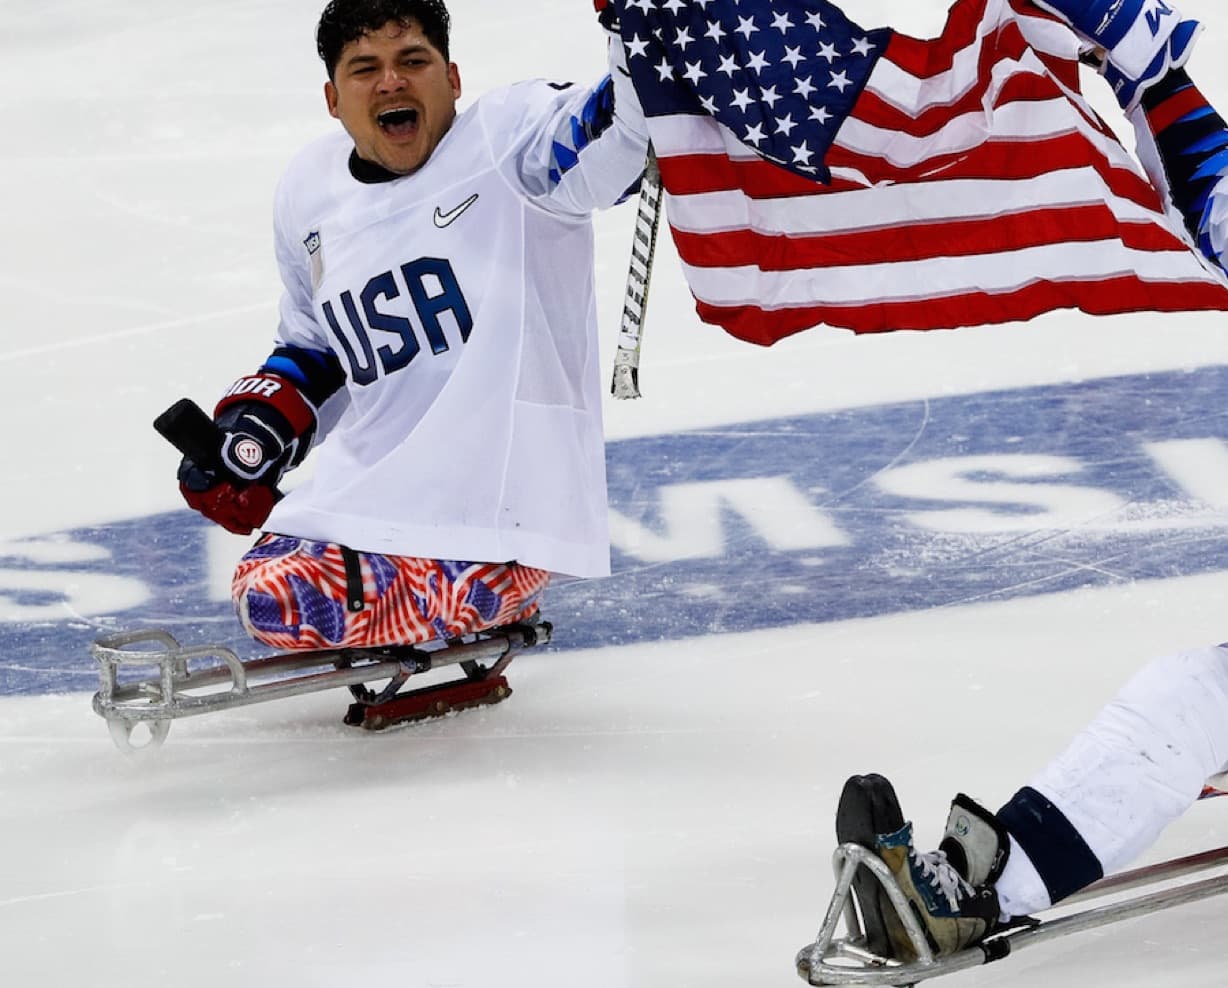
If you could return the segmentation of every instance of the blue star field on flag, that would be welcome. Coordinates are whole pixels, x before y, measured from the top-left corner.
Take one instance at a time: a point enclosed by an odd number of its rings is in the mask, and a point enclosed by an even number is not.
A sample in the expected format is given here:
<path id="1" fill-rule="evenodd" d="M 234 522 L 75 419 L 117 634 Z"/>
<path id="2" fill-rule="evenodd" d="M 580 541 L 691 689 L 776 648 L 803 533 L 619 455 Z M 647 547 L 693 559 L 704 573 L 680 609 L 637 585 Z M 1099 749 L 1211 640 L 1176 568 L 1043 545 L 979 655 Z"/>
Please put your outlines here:
<path id="1" fill-rule="evenodd" d="M 836 133 L 861 94 L 866 81 L 890 39 L 891 29 L 863 30 L 826 0 L 791 0 L 787 4 L 765 0 L 614 0 L 633 83 L 648 115 L 699 113 L 711 115 L 762 157 L 804 177 L 827 182 L 831 178 L 823 161 Z"/>

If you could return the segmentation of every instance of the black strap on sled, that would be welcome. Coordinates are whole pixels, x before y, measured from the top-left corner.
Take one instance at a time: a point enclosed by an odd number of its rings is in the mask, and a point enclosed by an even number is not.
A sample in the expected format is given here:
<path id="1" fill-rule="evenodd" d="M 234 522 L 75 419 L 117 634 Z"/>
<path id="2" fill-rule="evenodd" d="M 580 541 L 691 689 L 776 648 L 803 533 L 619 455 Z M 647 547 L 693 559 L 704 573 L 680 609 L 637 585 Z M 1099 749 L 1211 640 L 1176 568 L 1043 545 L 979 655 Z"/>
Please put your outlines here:
<path id="1" fill-rule="evenodd" d="M 360 557 L 357 552 L 345 546 L 340 546 L 340 551 L 343 562 L 346 580 L 346 587 L 347 609 L 351 612 L 361 612 L 365 606 Z"/>

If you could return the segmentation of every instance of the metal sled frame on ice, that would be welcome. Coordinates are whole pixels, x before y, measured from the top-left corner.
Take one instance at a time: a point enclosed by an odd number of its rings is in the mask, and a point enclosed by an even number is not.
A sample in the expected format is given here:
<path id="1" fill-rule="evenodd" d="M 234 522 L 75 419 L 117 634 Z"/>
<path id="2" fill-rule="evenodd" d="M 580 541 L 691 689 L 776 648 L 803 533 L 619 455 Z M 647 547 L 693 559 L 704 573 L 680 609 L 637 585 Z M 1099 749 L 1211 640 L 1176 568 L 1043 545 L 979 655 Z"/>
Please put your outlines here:
<path id="1" fill-rule="evenodd" d="M 512 693 L 502 672 L 520 650 L 550 641 L 551 624 L 542 623 L 504 626 L 434 647 L 424 645 L 308 650 L 243 661 L 230 649 L 219 645 L 183 646 L 165 630 L 155 629 L 118 633 L 98 638 L 90 648 L 100 667 L 100 688 L 93 698 L 93 709 L 106 720 L 112 737 L 121 749 L 133 750 L 132 733 L 137 724 L 146 724 L 149 732 L 148 748 L 162 744 L 174 719 L 347 686 L 355 698 L 345 717 L 345 723 L 377 731 L 398 722 L 442 715 L 454 709 L 499 702 Z M 400 691 L 410 677 L 448 665 L 460 665 L 466 677 L 416 690 Z M 119 681 L 122 667 L 156 670 L 156 675 L 134 681 Z M 388 682 L 377 690 L 366 685 Z"/>
<path id="2" fill-rule="evenodd" d="M 910 986 L 927 979 L 998 961 L 1024 946 L 1228 892 L 1228 874 L 1160 889 L 1159 885 L 1216 867 L 1228 866 L 1228 846 L 1110 876 L 1063 900 L 1060 907 L 1136 890 L 1130 897 L 1049 919 L 1043 915 L 1028 924 L 1006 930 L 969 949 L 936 958 L 918 921 L 886 864 L 870 850 L 851 843 L 838 846 L 834 855 L 837 884 L 816 941 L 802 948 L 795 961 L 799 975 L 813 986 L 858 985 Z M 858 868 L 867 868 L 885 890 L 919 957 L 916 961 L 905 963 L 884 958 L 864 948 L 865 938 L 851 886 Z M 843 916 L 846 936 L 835 937 L 837 924 Z"/>

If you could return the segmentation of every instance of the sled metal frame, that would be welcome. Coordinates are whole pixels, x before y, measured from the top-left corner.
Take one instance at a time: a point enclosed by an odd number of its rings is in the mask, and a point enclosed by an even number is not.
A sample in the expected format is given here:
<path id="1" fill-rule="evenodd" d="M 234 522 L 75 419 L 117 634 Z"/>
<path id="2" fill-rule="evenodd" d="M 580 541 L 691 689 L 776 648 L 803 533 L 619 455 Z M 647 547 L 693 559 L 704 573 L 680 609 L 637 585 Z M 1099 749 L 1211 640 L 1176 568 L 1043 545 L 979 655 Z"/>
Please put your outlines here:
<path id="1" fill-rule="evenodd" d="M 521 650 L 550 641 L 552 626 L 544 621 L 535 624 L 509 625 L 432 647 L 427 645 L 307 650 L 242 661 L 231 648 L 220 645 L 183 646 L 165 629 L 146 629 L 101 636 L 91 646 L 91 654 L 99 662 L 100 690 L 91 698 L 94 711 L 105 719 L 114 742 L 122 750 L 131 751 L 160 746 L 175 719 L 348 686 L 360 706 L 376 709 L 428 690 L 479 682 L 504 685 L 492 703 L 511 692 L 500 674 Z M 399 692 L 410 677 L 449 665 L 460 665 L 468 678 L 418 691 Z M 121 668 L 155 671 L 150 677 L 121 682 Z M 131 735 L 138 724 L 148 725 L 149 742 L 134 746 Z M 348 721 L 376 730 L 389 721 Z M 368 689 L 367 683 L 388 683 L 379 689 Z"/>
<path id="2" fill-rule="evenodd" d="M 998 961 L 1023 947 L 1228 892 L 1228 874 L 1163 888 L 1156 886 L 1228 864 L 1228 846 L 1116 874 L 1102 879 L 1064 900 L 1055 910 L 1134 890 L 1135 894 L 1114 902 L 1048 918 L 1045 914 L 1025 924 L 991 936 L 976 946 L 945 956 L 935 956 L 917 919 L 886 864 L 871 851 L 857 844 L 841 844 L 832 856 L 837 884 L 816 940 L 799 951 L 795 961 L 798 974 L 812 986 L 861 985 L 911 986 L 921 981 Z M 858 868 L 866 868 L 884 889 L 917 954 L 917 961 L 904 962 L 888 959 L 866 949 L 864 932 L 851 889 Z M 838 938 L 835 930 L 843 917 L 846 935 Z"/>

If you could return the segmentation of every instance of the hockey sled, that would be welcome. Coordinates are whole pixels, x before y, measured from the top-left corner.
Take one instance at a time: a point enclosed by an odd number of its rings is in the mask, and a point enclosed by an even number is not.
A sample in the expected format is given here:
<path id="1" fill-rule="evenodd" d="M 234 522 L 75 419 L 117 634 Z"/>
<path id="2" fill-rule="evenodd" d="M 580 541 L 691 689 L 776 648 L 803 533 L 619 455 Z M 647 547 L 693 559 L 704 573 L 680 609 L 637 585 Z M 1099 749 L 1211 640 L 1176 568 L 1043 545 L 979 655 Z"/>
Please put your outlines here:
<path id="1" fill-rule="evenodd" d="M 911 986 L 924 980 L 1001 960 L 1022 947 L 1228 892 L 1228 873 L 1195 881 L 1187 877 L 1214 868 L 1228 868 L 1228 846 L 1110 876 L 1063 900 L 1057 907 L 994 935 L 975 946 L 948 956 L 935 956 L 918 921 L 888 867 L 873 852 L 857 844 L 841 844 L 834 853 L 836 887 L 816 940 L 799 951 L 795 965 L 800 976 L 812 986 L 859 985 Z M 919 958 L 906 963 L 886 958 L 866 949 L 864 932 L 851 885 L 858 868 L 866 868 L 884 889 Z M 1118 896 L 1103 906 L 1082 906 L 1093 900 Z M 845 930 L 844 936 L 835 936 L 842 918 Z"/>
<path id="2" fill-rule="evenodd" d="M 347 686 L 354 698 L 343 720 L 347 724 L 373 730 L 470 707 L 500 702 L 512 693 L 503 671 L 521 650 L 549 642 L 552 626 L 544 622 L 505 626 L 437 645 L 397 646 L 292 652 L 243 661 L 230 649 L 220 645 L 183 646 L 165 630 L 153 629 L 102 636 L 90 648 L 99 665 L 100 688 L 93 698 L 93 710 L 105 719 L 115 744 L 124 750 L 158 746 L 165 740 L 174 719 Z M 464 677 L 413 690 L 402 689 L 410 678 L 448 665 L 459 665 Z M 148 742 L 134 745 L 133 732 L 140 723 L 148 727 Z"/>

